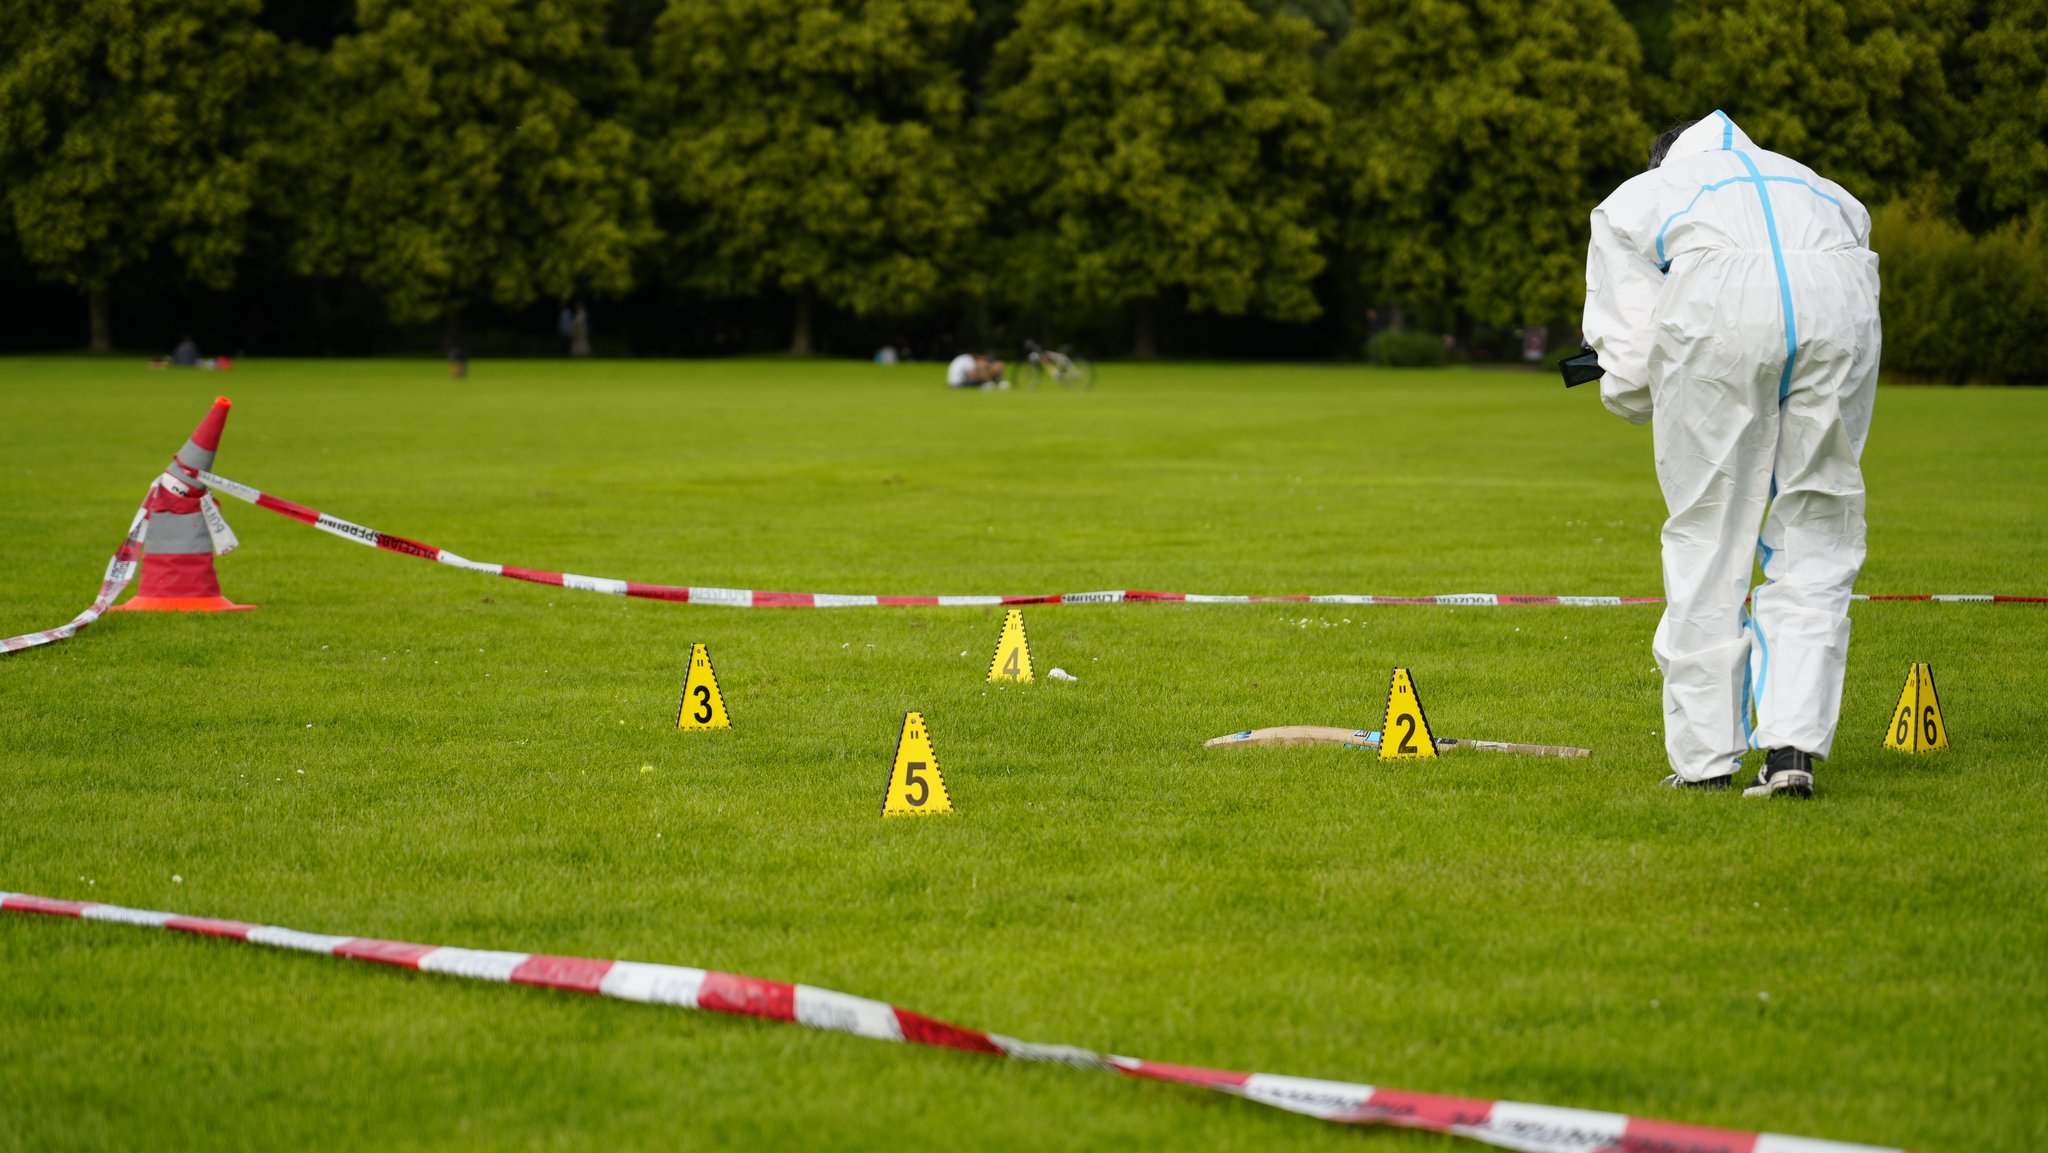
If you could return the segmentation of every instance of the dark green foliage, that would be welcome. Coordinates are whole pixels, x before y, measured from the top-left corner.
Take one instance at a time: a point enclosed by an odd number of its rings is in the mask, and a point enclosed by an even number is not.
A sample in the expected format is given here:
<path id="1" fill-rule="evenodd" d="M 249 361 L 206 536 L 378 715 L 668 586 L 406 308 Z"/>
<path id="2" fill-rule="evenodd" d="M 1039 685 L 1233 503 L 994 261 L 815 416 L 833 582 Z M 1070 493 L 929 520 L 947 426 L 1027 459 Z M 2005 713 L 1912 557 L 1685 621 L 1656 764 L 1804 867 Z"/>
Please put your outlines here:
<path id="1" fill-rule="evenodd" d="M 652 237 L 647 182 L 635 169 L 635 141 L 624 125 L 594 115 L 589 103 L 614 100 L 634 82 L 626 54 L 605 45 L 603 0 L 445 0 L 423 5 L 361 0 L 358 33 L 337 40 L 299 105 L 287 146 L 302 193 L 294 258 L 301 271 L 357 279 L 371 287 L 400 322 L 452 316 L 473 299 L 516 308 L 535 299 L 618 294 L 632 287 L 632 254 Z"/>
<path id="2" fill-rule="evenodd" d="M 1616 9 L 1635 31 L 1642 52 L 1644 68 L 1653 76 L 1668 76 L 1673 60 L 1671 34 L 1674 0 L 1615 0 Z"/>
<path id="3" fill-rule="evenodd" d="M 1968 130 L 1946 66 L 1967 30 L 1972 0 L 1747 0 L 1731 5 L 1708 0 L 1680 0 L 1673 19 L 1673 83 L 1688 116 L 1702 116 L 1719 107 L 1735 118 L 1758 145 L 1803 161 L 1874 205 L 1904 194 L 1925 174 L 1949 171 Z"/>
<path id="4" fill-rule="evenodd" d="M 1969 67 L 1974 96 L 1967 115 L 1968 141 L 1962 172 L 1969 187 L 1968 204 L 1981 215 L 1996 219 L 2030 215 L 2038 225 L 2048 226 L 2048 0 L 1994 0 L 1987 25 L 1964 42 L 1963 55 Z"/>
<path id="5" fill-rule="evenodd" d="M 89 295 L 94 347 L 108 346 L 110 311 L 137 343 L 156 347 L 193 326 L 208 347 L 303 353 L 427 348 L 464 316 L 473 350 L 554 348 L 554 311 L 565 298 L 620 297 L 599 312 L 600 351 L 668 355 L 905 344 L 926 357 L 1029 335 L 1089 345 L 1207 356 L 1358 357 L 1367 333 L 1390 316 L 1483 360 L 1508 355 L 1505 333 L 1579 318 L 1587 212 L 1642 163 L 1649 139 L 1672 121 L 1726 108 L 1761 145 L 1804 161 L 1888 214 L 1887 309 L 1899 317 L 1886 365 L 1917 375 L 2036 380 L 2022 334 L 2044 308 L 2032 247 L 2048 228 L 2048 0 L 742 0 L 0 0 L 0 312 L 15 317 L 0 343 L 25 349 L 77 342 L 79 312 L 51 283 Z M 1913 332 L 1976 332 L 1966 346 Z"/>
<path id="6" fill-rule="evenodd" d="M 608 0 L 606 22 L 608 43 L 634 51 L 645 45 L 651 38 L 654 26 L 666 6 L 664 0 Z"/>
<path id="7" fill-rule="evenodd" d="M 1660 129 L 1675 119 L 1693 117 L 1687 111 L 1690 101 L 1677 92 L 1671 78 L 1674 56 L 1672 33 L 1675 0 L 1615 0 L 1616 9 L 1634 30 L 1641 51 L 1643 66 L 1633 85 L 1635 105 L 1653 129 Z"/>
<path id="8" fill-rule="evenodd" d="M 1389 329 L 1376 334 L 1369 339 L 1365 347 L 1365 358 L 1368 363 L 1394 367 L 1414 367 L 1441 366 L 1447 364 L 1447 354 L 1442 338 L 1435 334 L 1410 330 Z"/>
<path id="9" fill-rule="evenodd" d="M 264 5 L 259 19 L 262 26 L 285 41 L 326 49 L 338 37 L 354 30 L 355 0 L 274 0 Z"/>
<path id="10" fill-rule="evenodd" d="M 972 0 L 973 18 L 959 46 L 957 56 L 958 66 L 971 96 L 978 101 L 985 92 L 996 48 L 1015 27 L 1017 14 L 1024 0 Z"/>
<path id="11" fill-rule="evenodd" d="M 1253 0 L 1254 6 L 1263 13 L 1284 13 L 1298 16 L 1313 24 L 1322 35 L 1322 39 L 1312 49 L 1319 55 L 1336 46 L 1350 29 L 1352 24 L 1351 0 Z"/>
<path id="12" fill-rule="evenodd" d="M 2048 382 L 2048 251 L 2043 224 L 2014 222 L 1975 237 L 1922 204 L 1907 201 L 1886 206 L 1873 213 L 1873 246 L 1882 259 L 1883 294 L 1881 300 L 1885 333 L 1884 364 L 1897 373 L 1961 383 L 1970 379 L 2029 384 Z"/>
<path id="13" fill-rule="evenodd" d="M 159 248 L 169 249 L 189 279 L 217 287 L 232 280 L 258 178 L 250 156 L 252 98 L 277 70 L 276 39 L 256 26 L 257 0 L 8 0 L 0 5 L 0 207 L 27 260 L 42 278 L 97 292 Z"/>
<path id="14" fill-rule="evenodd" d="M 1145 310 L 1172 299 L 1195 311 L 1305 319 L 1320 311 L 1310 283 L 1323 266 L 1317 205 L 1330 113 L 1317 97 L 1309 52 L 1319 35 L 1305 19 L 1289 14 L 1262 15 L 1240 0 L 1029 0 L 997 56 L 997 87 L 981 126 L 999 191 L 1005 293 L 1041 306 Z"/>
<path id="15" fill-rule="evenodd" d="M 1674 84 L 1695 116 L 1717 106 L 1733 114 L 1759 145 L 1795 157 L 1842 184 L 1877 210 L 1874 245 L 1883 257 L 1886 368 L 1906 374 L 1953 380 L 2041 381 L 2045 376 L 2037 343 L 2048 326 L 2048 277 L 2042 274 L 2041 237 L 2048 211 L 2048 7 L 2039 0 L 1897 0 L 1748 0 L 1735 6 L 1680 0 L 1674 24 Z M 1958 213 L 1984 231 L 1975 237 L 1954 222 Z M 2032 216 L 2037 226 L 2003 225 Z"/>
<path id="16" fill-rule="evenodd" d="M 1332 59 L 1338 127 L 1335 154 L 1348 225 L 1344 241 L 1355 255 L 1364 287 L 1379 298 L 1451 306 L 1473 321 L 1507 325 L 1575 319 L 1582 305 L 1588 211 L 1623 177 L 1639 167 L 1648 131 L 1628 100 L 1639 62 L 1634 36 L 1607 0 L 1551 0 L 1525 5 L 1496 0 L 1358 0 L 1354 29 Z"/>
<path id="17" fill-rule="evenodd" d="M 944 290 L 962 265 L 962 248 L 979 221 L 979 206 L 961 144 L 967 96 L 949 55 L 973 15 L 965 0 L 673 0 L 656 26 L 643 114 L 653 139 L 652 168 L 672 220 L 674 278 L 713 296 L 784 293 L 799 300 L 797 350 L 809 351 L 804 302 L 813 297 L 860 314 L 915 312 Z"/>

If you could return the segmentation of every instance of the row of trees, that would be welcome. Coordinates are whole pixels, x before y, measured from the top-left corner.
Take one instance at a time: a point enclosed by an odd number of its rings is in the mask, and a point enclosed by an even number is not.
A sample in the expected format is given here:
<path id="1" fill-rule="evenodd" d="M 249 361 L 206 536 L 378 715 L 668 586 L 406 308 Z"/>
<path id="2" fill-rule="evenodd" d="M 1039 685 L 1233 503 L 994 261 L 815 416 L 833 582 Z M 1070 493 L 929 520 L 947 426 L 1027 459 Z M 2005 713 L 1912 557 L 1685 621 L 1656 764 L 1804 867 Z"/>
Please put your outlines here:
<path id="1" fill-rule="evenodd" d="M 946 314 L 968 328 L 992 314 L 1126 316 L 1137 352 L 1151 354 L 1159 315 L 1191 313 L 1307 321 L 1327 309 L 1390 304 L 1438 329 L 1576 320 L 1587 209 L 1641 165 L 1647 140 L 1672 117 L 1725 108 L 1761 143 L 1807 160 L 1873 204 L 1908 200 L 1968 233 L 2048 223 L 2048 0 L 1527 0 L 417 0 L 358 0 L 265 9 L 263 0 L 9 0 L 0 6 L 0 234 L 37 276 L 88 298 L 94 346 L 108 347 L 107 292 L 144 261 L 167 262 L 189 281 L 221 289 L 259 263 L 368 290 L 396 322 L 457 324 L 465 309 L 623 294 L 651 283 L 708 301 L 756 297 L 786 306 L 793 349 L 810 350 L 814 308 L 890 319 Z"/>

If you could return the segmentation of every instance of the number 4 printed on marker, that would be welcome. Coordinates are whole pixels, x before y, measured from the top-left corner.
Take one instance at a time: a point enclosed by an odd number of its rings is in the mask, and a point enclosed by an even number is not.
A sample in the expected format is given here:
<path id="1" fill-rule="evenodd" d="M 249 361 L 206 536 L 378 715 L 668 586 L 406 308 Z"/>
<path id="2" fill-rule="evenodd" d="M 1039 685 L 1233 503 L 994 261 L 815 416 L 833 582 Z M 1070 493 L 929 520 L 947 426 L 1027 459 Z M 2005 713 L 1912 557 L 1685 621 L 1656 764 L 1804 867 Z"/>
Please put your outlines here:
<path id="1" fill-rule="evenodd" d="M 1021 611 L 1013 608 L 1007 612 L 989 668 L 987 680 L 992 683 L 1004 680 L 1021 683 L 1028 683 L 1034 680 L 1033 661 Z"/>

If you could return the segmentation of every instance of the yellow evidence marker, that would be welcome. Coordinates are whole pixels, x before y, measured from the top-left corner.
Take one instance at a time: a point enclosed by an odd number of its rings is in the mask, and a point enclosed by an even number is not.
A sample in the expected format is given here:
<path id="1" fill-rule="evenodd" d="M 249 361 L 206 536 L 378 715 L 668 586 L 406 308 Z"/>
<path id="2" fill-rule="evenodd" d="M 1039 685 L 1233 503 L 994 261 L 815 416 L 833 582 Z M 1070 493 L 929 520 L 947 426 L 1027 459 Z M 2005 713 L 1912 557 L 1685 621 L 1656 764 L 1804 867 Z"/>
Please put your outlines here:
<path id="1" fill-rule="evenodd" d="M 686 680 L 679 703 L 677 730 L 698 730 L 732 728 L 731 721 L 711 664 L 706 646 L 701 642 L 692 645 Z"/>
<path id="2" fill-rule="evenodd" d="M 1028 683 L 1033 681 L 1033 667 L 1021 610 L 1013 608 L 1007 612 L 987 679 L 990 683 L 1006 680 Z"/>
<path id="3" fill-rule="evenodd" d="M 887 784 L 881 811 L 883 816 L 916 815 L 953 812 L 949 795 L 938 765 L 936 755 L 925 720 L 920 712 L 913 711 L 906 714 Z"/>
<path id="4" fill-rule="evenodd" d="M 1438 754 L 1434 739 L 1408 669 L 1395 667 L 1390 685 L 1381 732 L 1379 759 L 1436 758 Z"/>
<path id="5" fill-rule="evenodd" d="M 1884 739 L 1884 747 L 1905 752 L 1925 752 L 1949 748 L 1948 731 L 1942 716 L 1930 664 L 1917 662 L 1910 670 Z"/>

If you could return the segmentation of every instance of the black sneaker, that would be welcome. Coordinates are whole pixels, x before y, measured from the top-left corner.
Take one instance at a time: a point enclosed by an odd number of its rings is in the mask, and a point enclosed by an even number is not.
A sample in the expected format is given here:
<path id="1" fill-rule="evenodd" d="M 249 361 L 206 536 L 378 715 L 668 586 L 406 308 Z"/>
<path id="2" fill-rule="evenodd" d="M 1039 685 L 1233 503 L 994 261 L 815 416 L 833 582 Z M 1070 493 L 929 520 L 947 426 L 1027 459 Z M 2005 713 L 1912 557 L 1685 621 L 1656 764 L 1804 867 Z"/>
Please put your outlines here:
<path id="1" fill-rule="evenodd" d="M 1731 786 L 1732 774 L 1728 774 L 1696 780 L 1688 780 L 1675 773 L 1664 778 L 1662 784 L 1668 788 L 1687 790 L 1725 791 Z"/>
<path id="2" fill-rule="evenodd" d="M 1743 791 L 1746 797 L 1768 797 L 1780 795 L 1809 798 L 1813 795 L 1813 758 L 1810 754 L 1792 747 L 1782 747 L 1769 750 L 1764 766 L 1760 769 L 1754 784 Z"/>

